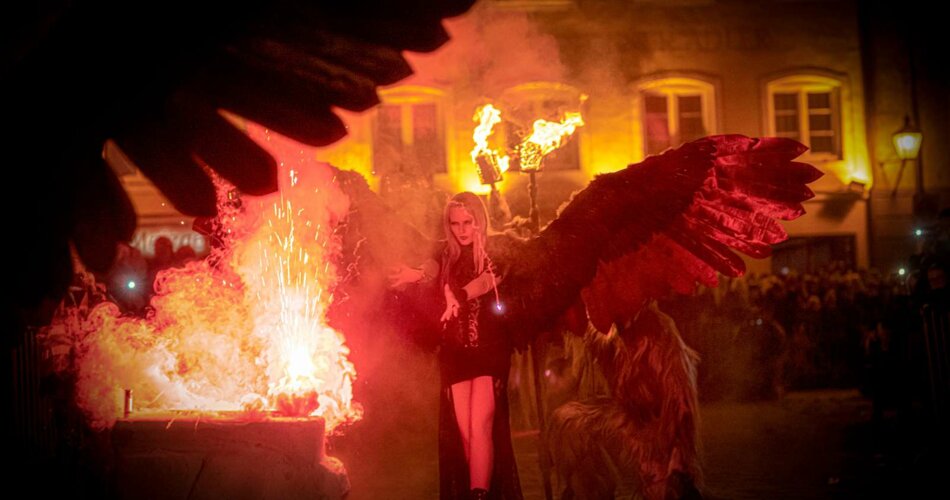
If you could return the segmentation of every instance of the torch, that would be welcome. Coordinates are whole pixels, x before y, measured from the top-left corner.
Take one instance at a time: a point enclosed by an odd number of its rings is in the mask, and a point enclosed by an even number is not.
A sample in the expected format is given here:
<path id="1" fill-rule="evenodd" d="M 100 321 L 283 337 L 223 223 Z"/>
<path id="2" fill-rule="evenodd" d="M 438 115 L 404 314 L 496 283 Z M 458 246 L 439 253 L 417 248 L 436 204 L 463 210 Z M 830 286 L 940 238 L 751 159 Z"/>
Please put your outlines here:
<path id="1" fill-rule="evenodd" d="M 488 138 L 491 134 L 494 125 L 501 121 L 499 110 L 489 103 L 477 109 L 473 118 L 478 124 L 474 130 L 473 137 L 475 144 L 471 152 L 471 156 L 476 166 L 479 179 L 482 185 L 490 186 L 488 210 L 491 220 L 498 226 L 502 226 L 511 219 L 511 213 L 507 203 L 498 190 L 496 184 L 503 179 L 503 173 L 508 169 L 509 159 L 507 155 L 502 155 L 488 146 Z"/>
<path id="2" fill-rule="evenodd" d="M 534 122 L 532 134 L 515 147 L 514 155 L 511 170 L 529 173 L 529 196 L 530 200 L 529 219 L 532 231 L 536 234 L 539 230 L 539 209 L 537 203 L 537 189 L 536 174 L 542 170 L 544 157 L 562 146 L 578 127 L 584 125 L 581 115 L 576 112 L 567 112 L 559 123 L 539 119 Z"/>
<path id="3" fill-rule="evenodd" d="M 510 209 L 506 201 L 496 187 L 496 183 L 501 181 L 503 178 L 502 170 L 499 164 L 501 160 L 493 150 L 479 154 L 475 159 L 480 184 L 490 186 L 490 191 L 488 197 L 488 208 L 490 217 L 496 226 L 502 226 L 511 219 Z"/>

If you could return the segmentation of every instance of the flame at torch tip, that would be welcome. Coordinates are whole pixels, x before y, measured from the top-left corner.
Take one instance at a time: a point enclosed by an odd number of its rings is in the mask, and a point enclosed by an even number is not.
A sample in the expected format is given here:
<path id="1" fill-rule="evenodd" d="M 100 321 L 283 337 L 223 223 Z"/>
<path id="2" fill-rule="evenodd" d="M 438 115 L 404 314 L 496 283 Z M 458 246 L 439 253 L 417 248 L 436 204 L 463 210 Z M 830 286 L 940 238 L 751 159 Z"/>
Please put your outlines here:
<path id="1" fill-rule="evenodd" d="M 579 112 L 566 112 L 561 122 L 552 122 L 540 119 L 535 121 L 533 125 L 533 132 L 522 144 L 530 142 L 538 145 L 541 149 L 541 154 L 545 155 L 556 149 L 562 145 L 562 140 L 575 132 L 576 128 L 585 124 Z"/>
<path id="2" fill-rule="evenodd" d="M 522 170 L 535 170 L 539 168 L 543 157 L 563 145 L 565 139 L 573 134 L 577 127 L 585 125 L 580 112 L 566 112 L 560 122 L 552 122 L 541 119 L 534 121 L 532 134 L 524 139 L 515 149 L 518 154 Z M 473 133 L 473 140 L 475 144 L 470 154 L 473 161 L 480 169 L 486 166 L 478 164 L 480 160 L 496 166 L 502 172 L 508 172 L 510 165 L 510 156 L 501 154 L 488 146 L 488 138 L 491 134 L 494 126 L 502 121 L 500 111 L 491 104 L 487 104 L 478 108 L 473 118 L 478 124 Z"/>

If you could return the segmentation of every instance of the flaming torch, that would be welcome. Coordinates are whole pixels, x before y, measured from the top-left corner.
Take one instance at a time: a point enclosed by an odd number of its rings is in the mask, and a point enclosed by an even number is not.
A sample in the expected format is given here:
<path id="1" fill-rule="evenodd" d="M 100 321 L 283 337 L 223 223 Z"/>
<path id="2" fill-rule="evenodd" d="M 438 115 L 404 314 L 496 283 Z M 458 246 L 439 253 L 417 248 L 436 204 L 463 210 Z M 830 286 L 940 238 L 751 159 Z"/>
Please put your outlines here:
<path id="1" fill-rule="evenodd" d="M 541 170 L 544 157 L 562 146 L 578 127 L 585 124 L 579 112 L 566 112 L 560 122 L 555 122 L 539 119 L 533 122 L 532 133 L 514 148 L 513 159 L 489 147 L 487 139 L 491 135 L 493 127 L 501 121 L 501 112 L 490 103 L 477 109 L 474 120 L 479 123 L 473 134 L 475 145 L 470 153 L 477 167 L 480 180 L 484 185 L 491 185 L 491 200 L 500 198 L 494 184 L 501 180 L 503 172 L 510 170 L 529 173 L 529 192 L 531 203 L 529 218 L 532 231 L 537 232 L 539 228 L 539 213 L 537 205 L 537 186 L 535 174 Z"/>
<path id="2" fill-rule="evenodd" d="M 540 221 L 539 211 L 537 203 L 537 184 L 535 174 L 541 170 L 544 157 L 551 152 L 562 146 L 566 139 L 572 135 L 578 126 L 585 124 L 579 112 L 567 112 L 561 122 L 552 122 L 541 119 L 536 120 L 533 124 L 533 132 L 516 147 L 518 170 L 529 173 L 529 193 L 530 203 L 529 218 L 532 231 L 536 233 L 539 231 Z"/>
<path id="3" fill-rule="evenodd" d="M 574 132 L 578 126 L 585 125 L 581 116 L 578 112 L 567 112 L 561 122 L 552 122 L 541 119 L 537 120 L 533 123 L 533 132 L 516 147 L 519 167 L 520 171 L 529 172 L 537 172 L 541 170 L 543 158 L 548 154 L 561 147 Z"/>
<path id="4" fill-rule="evenodd" d="M 474 130 L 473 137 L 475 144 L 471 152 L 471 156 L 477 167 L 480 181 L 483 185 L 490 185 L 495 191 L 495 183 L 502 180 L 502 173 L 508 170 L 510 158 L 506 155 L 502 155 L 488 146 L 488 138 L 491 134 L 494 126 L 501 121 L 501 112 L 490 103 L 478 108 L 473 119 L 479 123 Z"/>
<path id="5" fill-rule="evenodd" d="M 473 134 L 475 145 L 471 152 L 471 156 L 476 166 L 480 182 L 484 185 L 490 186 L 489 199 L 489 212 L 491 219 L 500 225 L 508 221 L 511 217 L 510 210 L 506 202 L 497 190 L 496 183 L 501 181 L 503 172 L 507 171 L 509 167 L 509 156 L 501 154 L 488 146 L 488 138 L 492 133 L 493 126 L 501 121 L 501 112 L 491 104 L 486 104 L 476 110 L 473 120 L 478 122 Z"/>

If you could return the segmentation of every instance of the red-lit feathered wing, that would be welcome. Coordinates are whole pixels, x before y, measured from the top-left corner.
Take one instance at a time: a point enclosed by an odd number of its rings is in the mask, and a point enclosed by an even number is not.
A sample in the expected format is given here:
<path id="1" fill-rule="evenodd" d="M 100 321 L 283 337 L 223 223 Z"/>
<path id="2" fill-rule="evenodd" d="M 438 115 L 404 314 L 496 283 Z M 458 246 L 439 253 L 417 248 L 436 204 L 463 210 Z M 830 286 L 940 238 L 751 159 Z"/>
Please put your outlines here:
<path id="1" fill-rule="evenodd" d="M 697 429 L 696 354 L 683 343 L 671 318 L 657 309 L 653 300 L 672 292 L 691 293 L 698 283 L 716 286 L 718 273 L 736 277 L 744 273 L 744 263 L 735 250 L 757 258 L 769 256 L 772 245 L 788 238 L 777 219 L 791 220 L 805 213 L 801 203 L 814 195 L 805 185 L 822 175 L 811 165 L 793 161 L 807 149 L 793 140 L 729 135 L 704 138 L 612 174 L 601 175 L 576 195 L 551 224 L 521 248 L 500 290 L 507 309 L 500 320 L 524 345 L 554 324 L 581 296 L 592 327 L 582 340 L 598 364 L 610 389 L 609 394 L 566 404 L 554 410 L 545 439 L 565 495 L 580 498 L 612 498 L 626 487 L 646 499 L 689 498 L 702 483 Z"/>
<path id="2" fill-rule="evenodd" d="M 788 238 L 777 219 L 791 220 L 805 213 L 801 203 L 814 195 L 806 185 L 823 174 L 809 164 L 793 161 L 807 149 L 793 140 L 778 138 L 750 138 L 734 134 L 703 138 L 632 165 L 621 171 L 598 176 L 563 208 L 556 219 L 518 251 L 510 272 L 499 288 L 507 310 L 501 320 L 527 340 L 550 328 L 581 296 L 593 326 L 606 333 L 612 324 L 628 322 L 652 298 L 662 297 L 672 290 L 689 294 L 698 282 L 713 287 L 717 282 L 717 272 L 730 276 L 741 276 L 745 265 L 734 249 L 757 258 L 769 256 L 771 246 Z"/>

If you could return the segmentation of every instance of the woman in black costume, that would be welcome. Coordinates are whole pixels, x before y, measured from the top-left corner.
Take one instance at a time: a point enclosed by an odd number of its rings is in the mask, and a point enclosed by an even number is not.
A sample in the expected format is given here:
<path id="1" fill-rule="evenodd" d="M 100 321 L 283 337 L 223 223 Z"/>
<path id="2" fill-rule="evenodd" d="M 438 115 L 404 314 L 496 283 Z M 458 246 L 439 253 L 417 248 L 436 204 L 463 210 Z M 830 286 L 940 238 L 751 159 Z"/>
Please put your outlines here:
<path id="1" fill-rule="evenodd" d="M 439 357 L 442 393 L 440 409 L 440 490 L 442 499 L 522 499 L 511 441 L 507 400 L 507 381 L 510 364 L 511 343 L 506 334 L 497 327 L 493 317 L 504 312 L 496 290 L 503 273 L 490 256 L 498 238 L 489 239 L 487 212 L 481 200 L 474 193 L 464 192 L 453 197 L 445 207 L 443 219 L 446 241 L 435 257 L 418 269 L 403 268 L 392 276 L 392 285 L 436 280 L 445 305 L 441 318 L 443 328 Z"/>

